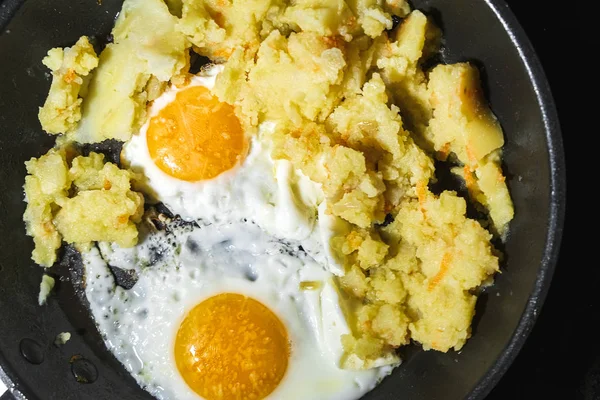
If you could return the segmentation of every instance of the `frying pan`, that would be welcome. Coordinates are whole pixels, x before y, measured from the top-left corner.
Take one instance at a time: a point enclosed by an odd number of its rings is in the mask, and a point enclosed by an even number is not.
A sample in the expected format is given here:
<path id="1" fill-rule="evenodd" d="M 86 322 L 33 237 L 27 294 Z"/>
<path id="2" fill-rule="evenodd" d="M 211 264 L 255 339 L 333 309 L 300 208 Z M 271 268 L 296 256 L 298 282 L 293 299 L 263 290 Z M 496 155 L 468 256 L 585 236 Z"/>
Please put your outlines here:
<path id="1" fill-rule="evenodd" d="M 536 54 L 508 6 L 500 0 L 415 0 L 412 4 L 434 18 L 444 31 L 445 45 L 441 59 L 446 62 L 471 61 L 480 67 L 486 95 L 505 132 L 506 140 L 504 155 L 505 169 L 516 212 L 509 235 L 502 248 L 506 256 L 495 284 L 480 295 L 473 324 L 473 336 L 461 351 L 444 353 L 422 351 L 416 346 L 409 346 L 400 351 L 405 362 L 363 399 L 368 400 L 409 399 L 480 399 L 486 396 L 512 362 L 534 324 L 550 283 L 559 250 L 565 207 L 565 176 L 562 140 L 551 92 Z M 81 290 L 82 274 L 77 253 L 71 249 L 64 249 L 59 264 L 47 272 L 56 278 L 57 285 L 47 304 L 39 307 L 37 299 L 43 269 L 31 262 L 32 239 L 26 236 L 22 219 L 24 208 L 22 189 L 25 174 L 24 161 L 44 153 L 53 145 L 54 139 L 43 133 L 36 116 L 48 90 L 50 77 L 41 61 L 48 49 L 58 46 L 70 46 L 82 35 L 94 36 L 96 45 L 101 46 L 111 29 L 122 0 L 0 0 L 0 233 L 0 377 L 10 389 L 1 399 L 59 400 L 152 399 L 135 382 L 121 365 L 106 349 L 86 309 Z M 73 338 L 63 346 L 52 345 L 59 332 L 70 332 Z"/>

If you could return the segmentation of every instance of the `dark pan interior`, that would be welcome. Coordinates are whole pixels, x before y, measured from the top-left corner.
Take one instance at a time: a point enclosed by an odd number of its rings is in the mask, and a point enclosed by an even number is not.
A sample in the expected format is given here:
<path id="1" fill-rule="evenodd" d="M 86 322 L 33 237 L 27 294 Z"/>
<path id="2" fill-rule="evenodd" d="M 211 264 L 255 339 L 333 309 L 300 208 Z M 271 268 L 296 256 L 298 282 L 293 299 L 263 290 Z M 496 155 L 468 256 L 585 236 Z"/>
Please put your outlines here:
<path id="1" fill-rule="evenodd" d="M 563 223 L 565 182 L 561 139 L 552 99 L 539 63 L 521 29 L 505 4 L 500 1 L 466 0 L 414 0 L 414 6 L 432 15 L 443 28 L 446 39 L 445 61 L 471 60 L 481 67 L 488 98 L 505 131 L 507 141 L 504 158 L 516 213 L 505 248 L 506 260 L 494 286 L 483 294 L 478 303 L 473 336 L 460 353 L 424 352 L 411 347 L 404 351 L 405 363 L 366 396 L 365 400 L 403 399 L 482 399 L 500 378 L 520 348 L 531 328 L 544 299 L 557 255 Z M 75 255 L 67 250 L 63 255 L 64 264 L 49 271 L 57 280 L 57 286 L 46 306 L 38 306 L 37 299 L 42 272 L 30 259 L 32 240 L 25 235 L 22 219 L 24 208 L 22 188 L 25 173 L 24 160 L 45 153 L 55 141 L 40 130 L 36 109 L 44 102 L 50 82 L 50 76 L 41 61 L 48 49 L 58 46 L 70 46 L 82 35 L 93 36 L 102 44 L 111 28 L 122 1 L 113 0 L 46 0 L 26 1 L 17 9 L 20 0 L 0 0 L 0 59 L 0 311 L 0 376 L 10 380 L 15 398 L 21 393 L 28 399 L 150 399 L 105 348 L 75 289 L 80 282 Z M 65 330 L 72 333 L 72 339 L 62 347 L 53 346 L 54 337 Z M 39 345 L 39 354 L 26 343 L 22 339 L 31 339 Z M 75 379 L 73 371 L 79 373 L 81 383 Z"/>

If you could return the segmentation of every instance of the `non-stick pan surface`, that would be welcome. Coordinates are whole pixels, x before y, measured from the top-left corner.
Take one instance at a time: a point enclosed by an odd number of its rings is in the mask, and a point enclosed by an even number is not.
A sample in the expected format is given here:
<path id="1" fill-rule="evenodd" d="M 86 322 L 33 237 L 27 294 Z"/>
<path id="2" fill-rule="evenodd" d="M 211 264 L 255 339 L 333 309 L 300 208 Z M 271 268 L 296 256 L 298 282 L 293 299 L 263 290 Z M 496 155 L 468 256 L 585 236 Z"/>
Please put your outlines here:
<path id="1" fill-rule="evenodd" d="M 411 399 L 479 399 L 485 396 L 506 370 L 525 340 L 542 305 L 556 262 L 563 222 L 565 191 L 564 158 L 556 113 L 550 91 L 539 62 L 521 28 L 505 3 L 499 0 L 415 0 L 413 5 L 434 17 L 444 30 L 446 41 L 444 62 L 473 61 L 480 67 L 489 100 L 505 131 L 506 141 L 504 160 L 516 212 L 509 236 L 503 248 L 507 257 L 495 284 L 479 298 L 472 337 L 460 353 L 423 352 L 414 346 L 403 351 L 405 362 L 375 390 L 365 396 L 366 400 Z M 92 399 L 150 399 L 106 349 L 85 308 L 80 294 L 81 276 L 76 253 L 66 249 L 61 264 L 48 272 L 57 278 L 57 286 L 47 305 L 38 306 L 37 299 L 42 272 L 30 259 L 32 240 L 26 236 L 22 219 L 24 208 L 22 189 L 25 174 L 24 161 L 44 153 L 53 145 L 54 139 L 42 132 L 36 114 L 48 91 L 50 76 L 41 61 L 48 49 L 58 46 L 71 46 L 82 34 L 94 37 L 99 47 L 105 42 L 121 5 L 120 0 L 0 0 L 0 378 L 6 381 L 12 391 L 3 398 L 79 400 Z M 59 332 L 72 332 L 72 339 L 62 347 L 52 345 Z"/>

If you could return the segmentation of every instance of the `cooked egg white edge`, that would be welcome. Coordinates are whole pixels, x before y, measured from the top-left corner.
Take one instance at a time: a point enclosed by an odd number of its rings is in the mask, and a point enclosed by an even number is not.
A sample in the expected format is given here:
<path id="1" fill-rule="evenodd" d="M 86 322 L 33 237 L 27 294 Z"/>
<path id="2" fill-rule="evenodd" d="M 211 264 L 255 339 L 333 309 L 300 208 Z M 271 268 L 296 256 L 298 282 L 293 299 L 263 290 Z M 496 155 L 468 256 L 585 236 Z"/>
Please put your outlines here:
<path id="1" fill-rule="evenodd" d="M 339 335 L 349 332 L 335 289 L 330 283 L 331 275 L 317 264 L 305 260 L 301 266 L 296 257 L 289 256 L 269 259 L 264 270 L 264 282 L 272 285 L 276 292 L 254 290 L 236 279 L 201 276 L 210 272 L 197 267 L 192 268 L 193 257 L 174 268 L 138 268 L 140 278 L 130 293 L 115 285 L 111 274 L 97 249 L 84 255 L 86 278 L 86 294 L 100 331 L 106 339 L 107 345 L 141 385 L 153 385 L 148 390 L 159 399 L 174 398 L 173 393 L 178 393 L 177 399 L 195 399 L 200 398 L 189 389 L 174 367 L 172 344 L 180 323 L 186 312 L 203 299 L 224 291 L 243 293 L 257 299 L 274 311 L 286 326 L 294 347 L 286 375 L 278 388 L 269 398 L 355 400 L 373 387 L 392 370 L 390 366 L 364 371 L 349 371 L 338 368 L 342 351 Z M 198 231 L 188 234 L 210 247 L 210 240 L 215 244 L 241 230 L 236 225 L 217 230 Z M 128 265 L 136 269 L 136 258 L 124 249 L 115 248 L 110 263 L 124 268 Z M 265 242 L 257 237 L 257 232 L 251 230 L 238 244 L 241 251 L 259 251 Z M 324 282 L 321 290 L 298 291 L 299 283 L 306 280 Z M 127 306 L 130 312 L 113 316 L 114 310 L 122 310 L 125 297 L 130 302 Z M 144 309 L 151 321 L 135 319 Z M 314 382 L 314 386 L 297 384 L 299 380 L 303 382 Z M 186 233 L 177 242 L 185 242 Z"/>

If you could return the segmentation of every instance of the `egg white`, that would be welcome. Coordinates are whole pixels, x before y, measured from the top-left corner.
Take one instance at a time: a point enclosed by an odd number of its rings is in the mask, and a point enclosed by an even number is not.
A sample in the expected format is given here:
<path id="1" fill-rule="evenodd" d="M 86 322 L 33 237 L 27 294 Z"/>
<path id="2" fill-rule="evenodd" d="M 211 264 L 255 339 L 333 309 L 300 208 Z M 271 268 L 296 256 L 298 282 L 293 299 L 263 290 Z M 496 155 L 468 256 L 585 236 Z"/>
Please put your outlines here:
<path id="1" fill-rule="evenodd" d="M 392 370 L 391 366 L 362 371 L 341 370 L 338 364 L 343 352 L 339 336 L 349 332 L 330 273 L 301 250 L 297 242 L 283 242 L 267 234 L 251 222 L 212 223 L 201 225 L 173 224 L 165 231 L 144 234 L 144 241 L 131 250 L 104 243 L 85 255 L 86 293 L 92 313 L 108 347 L 143 388 L 159 399 L 198 400 L 199 396 L 190 389 L 177 371 L 173 351 L 176 333 L 186 313 L 203 300 L 219 293 L 240 293 L 258 300 L 274 312 L 286 327 L 291 344 L 291 352 L 287 372 L 277 388 L 267 399 L 315 399 L 350 400 L 360 398 Z M 129 291 L 116 285 L 108 265 L 135 272 L 139 280 Z M 299 290 L 302 281 L 319 281 L 322 287 L 315 290 Z"/>
<path id="2" fill-rule="evenodd" d="M 145 178 L 139 185 L 150 203 L 161 202 L 174 214 L 182 218 L 168 224 L 166 231 L 153 232 L 140 225 L 140 243 L 129 250 L 104 242 L 84 256 L 86 291 L 92 313 L 108 347 L 142 387 L 159 399 L 197 400 L 201 398 L 189 388 L 177 370 L 173 352 L 176 333 L 187 312 L 202 301 L 219 293 L 240 293 L 258 300 L 274 312 L 286 327 L 291 343 L 291 353 L 287 371 L 282 381 L 268 399 L 315 399 L 350 400 L 360 398 L 392 370 L 393 364 L 364 371 L 351 371 L 338 368 L 343 354 L 340 336 L 350 332 L 333 278 L 345 271 L 329 244 L 332 236 L 346 233 L 350 226 L 339 218 L 329 215 L 321 187 L 294 168 L 288 160 L 272 160 L 268 144 L 260 139 L 276 127 L 275 122 L 268 121 L 260 125 L 258 135 L 250 138 L 248 154 L 238 165 L 212 179 L 195 182 L 182 181 L 168 175 L 155 165 L 149 154 L 146 138 L 149 120 L 174 99 L 181 88 L 172 87 L 154 101 L 149 111 L 148 122 L 123 146 L 122 159 L 126 165 Z M 222 68 L 214 65 L 192 79 L 189 85 L 200 85 L 212 89 Z M 129 291 L 116 285 L 110 267 L 125 269 L 139 278 Z M 320 281 L 320 288 L 313 290 L 300 290 L 302 281 Z"/>
<path id="3" fill-rule="evenodd" d="M 304 248 L 318 261 L 324 264 L 336 275 L 343 275 L 344 269 L 329 244 L 333 235 L 349 231 L 349 225 L 342 220 L 326 213 L 326 205 L 321 187 L 297 170 L 286 160 L 273 160 L 270 155 L 269 144 L 261 141 L 262 137 L 277 126 L 272 120 L 262 123 L 256 136 L 250 138 L 248 154 L 240 164 L 212 179 L 194 182 L 179 180 L 165 173 L 153 162 L 148 149 L 146 138 L 150 118 L 157 114 L 168 104 L 174 100 L 177 93 L 190 86 L 203 86 L 211 90 L 223 66 L 215 65 L 205 69 L 191 80 L 190 85 L 183 88 L 172 87 L 154 101 L 150 109 L 148 120 L 123 148 L 122 157 L 126 165 L 143 176 L 144 180 L 138 186 L 147 195 L 150 202 L 162 202 L 172 212 L 187 220 L 228 221 L 251 220 L 273 236 L 301 241 Z"/>

